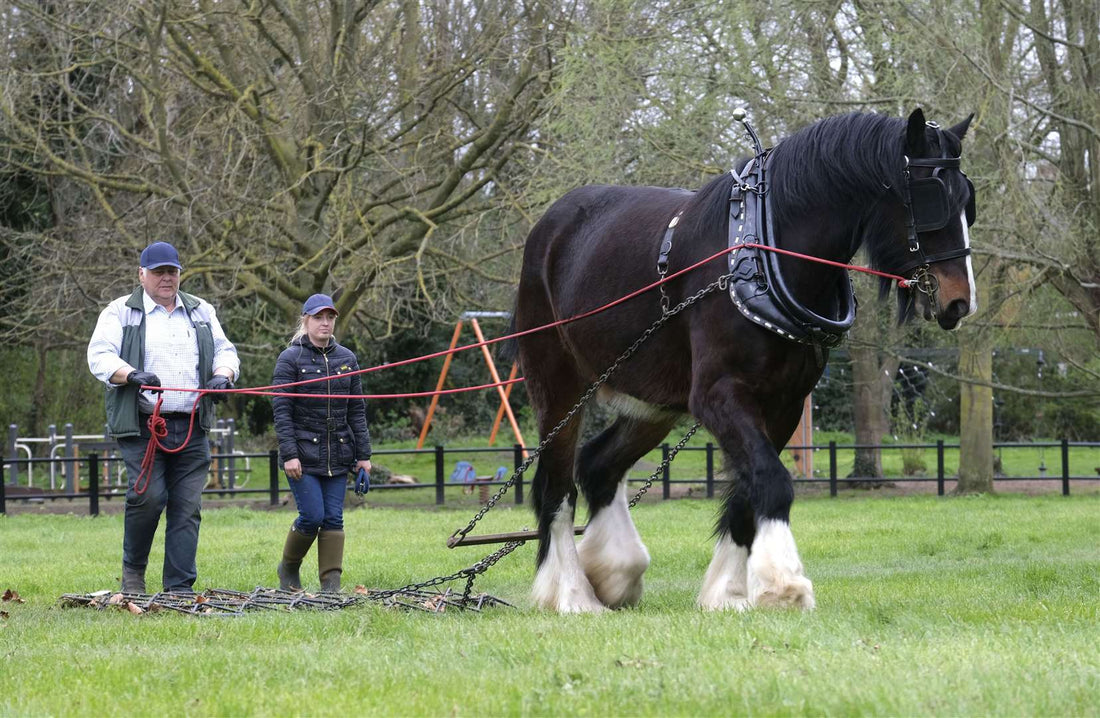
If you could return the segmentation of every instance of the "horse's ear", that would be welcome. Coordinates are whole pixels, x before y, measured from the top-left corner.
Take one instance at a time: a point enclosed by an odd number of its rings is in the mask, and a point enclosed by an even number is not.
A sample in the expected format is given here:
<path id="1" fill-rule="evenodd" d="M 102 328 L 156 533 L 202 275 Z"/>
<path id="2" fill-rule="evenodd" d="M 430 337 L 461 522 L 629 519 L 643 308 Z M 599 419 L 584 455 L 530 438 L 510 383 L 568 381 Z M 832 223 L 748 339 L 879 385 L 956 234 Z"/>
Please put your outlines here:
<path id="1" fill-rule="evenodd" d="M 975 115 L 972 112 L 966 119 L 954 126 L 947 130 L 961 141 L 966 133 Z"/>
<path id="2" fill-rule="evenodd" d="M 906 155 L 912 158 L 925 156 L 928 152 L 928 147 L 926 135 L 926 121 L 922 109 L 918 107 L 910 114 L 907 123 L 905 150 Z"/>

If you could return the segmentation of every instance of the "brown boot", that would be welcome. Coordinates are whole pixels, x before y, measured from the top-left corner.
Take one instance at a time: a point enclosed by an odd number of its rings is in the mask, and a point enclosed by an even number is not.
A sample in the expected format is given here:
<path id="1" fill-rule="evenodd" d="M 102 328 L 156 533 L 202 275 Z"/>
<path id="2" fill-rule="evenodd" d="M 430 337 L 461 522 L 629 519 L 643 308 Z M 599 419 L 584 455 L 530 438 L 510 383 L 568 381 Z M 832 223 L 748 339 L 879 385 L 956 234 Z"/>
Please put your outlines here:
<path id="1" fill-rule="evenodd" d="M 345 537 L 344 530 L 323 530 L 318 532 L 318 560 L 319 576 L 321 583 L 321 592 L 339 593 L 342 570 L 342 565 Z"/>
<path id="2" fill-rule="evenodd" d="M 281 590 L 298 591 L 302 590 L 301 581 L 299 571 L 302 561 L 315 540 L 316 536 L 307 536 L 301 533 L 292 526 L 287 536 L 283 551 L 282 561 L 278 564 L 277 571 Z"/>
<path id="3" fill-rule="evenodd" d="M 123 564 L 121 583 L 121 592 L 131 594 L 146 594 L 145 573 L 144 569 L 132 569 Z"/>

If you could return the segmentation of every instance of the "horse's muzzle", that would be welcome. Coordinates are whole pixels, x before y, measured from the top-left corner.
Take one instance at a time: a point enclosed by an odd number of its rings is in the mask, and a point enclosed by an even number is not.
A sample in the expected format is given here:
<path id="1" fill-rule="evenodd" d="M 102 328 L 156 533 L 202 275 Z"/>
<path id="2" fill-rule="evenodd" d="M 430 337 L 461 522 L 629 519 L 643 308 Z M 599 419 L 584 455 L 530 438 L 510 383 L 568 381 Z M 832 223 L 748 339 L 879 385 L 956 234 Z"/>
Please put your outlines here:
<path id="1" fill-rule="evenodd" d="M 961 320 L 969 314 L 969 305 L 967 301 L 962 299 L 957 299 L 950 302 L 939 314 L 936 318 L 940 327 L 946 330 L 952 330 L 956 328 Z"/>

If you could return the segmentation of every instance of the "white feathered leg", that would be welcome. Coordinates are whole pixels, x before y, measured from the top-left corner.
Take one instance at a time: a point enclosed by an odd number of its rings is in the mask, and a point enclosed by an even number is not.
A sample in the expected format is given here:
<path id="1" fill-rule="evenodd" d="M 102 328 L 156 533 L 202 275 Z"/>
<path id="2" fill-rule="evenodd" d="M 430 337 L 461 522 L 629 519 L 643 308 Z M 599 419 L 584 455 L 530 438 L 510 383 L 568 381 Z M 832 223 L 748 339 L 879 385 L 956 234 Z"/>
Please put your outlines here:
<path id="1" fill-rule="evenodd" d="M 749 554 L 747 547 L 737 545 L 727 534 L 716 541 L 711 562 L 707 569 L 697 603 L 704 610 L 732 610 L 743 611 L 751 606 L 748 594 L 747 565 Z"/>
<path id="2" fill-rule="evenodd" d="M 636 604 L 641 598 L 643 591 L 643 575 L 650 563 L 650 557 L 630 516 L 626 496 L 626 481 L 620 483 L 612 502 L 597 513 L 589 523 L 578 549 L 581 565 L 599 600 L 605 605 L 612 608 Z"/>
<path id="3" fill-rule="evenodd" d="M 537 571 L 532 590 L 532 599 L 537 606 L 562 613 L 595 612 L 606 610 L 598 599 L 581 566 L 573 533 L 573 509 L 567 496 L 563 501 L 551 524 L 548 551 L 545 559 Z"/>
<path id="4" fill-rule="evenodd" d="M 759 523 L 748 561 L 748 597 L 753 606 L 771 606 L 813 609 L 815 605 L 812 583 L 805 575 L 788 522 L 775 519 L 767 519 Z"/>

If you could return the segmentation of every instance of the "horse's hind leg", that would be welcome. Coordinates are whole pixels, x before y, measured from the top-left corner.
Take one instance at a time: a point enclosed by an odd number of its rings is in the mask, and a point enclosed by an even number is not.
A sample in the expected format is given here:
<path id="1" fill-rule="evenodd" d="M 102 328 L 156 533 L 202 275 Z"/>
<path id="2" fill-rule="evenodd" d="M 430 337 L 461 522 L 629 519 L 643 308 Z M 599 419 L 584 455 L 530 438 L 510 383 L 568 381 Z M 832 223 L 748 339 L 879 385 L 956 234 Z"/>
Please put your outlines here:
<path id="1" fill-rule="evenodd" d="M 676 416 L 661 412 L 642 418 L 621 417 L 583 447 L 577 463 L 578 481 L 589 505 L 590 517 L 584 537 L 578 547 L 581 564 L 598 597 L 603 604 L 613 608 L 636 604 L 644 591 L 642 577 L 650 562 L 650 557 L 630 517 L 625 476 L 626 470 L 664 438 L 675 421 Z"/>
<path id="2" fill-rule="evenodd" d="M 575 449 L 583 412 L 578 412 L 544 448 L 539 458 L 532 486 L 533 503 L 538 522 L 539 549 L 536 561 L 537 569 L 531 596 L 537 606 L 564 613 L 602 611 L 604 607 L 597 598 L 580 564 L 574 534 L 574 517 L 578 491 L 573 480 Z M 528 350 L 522 357 L 526 385 L 538 421 L 540 437 L 545 437 L 566 415 L 575 400 L 581 396 L 583 387 L 565 358 L 560 355 L 560 348 L 540 347 L 541 341 L 526 344 Z"/>
<path id="3" fill-rule="evenodd" d="M 599 611 L 603 608 L 581 566 L 574 536 L 574 521 L 577 493 L 572 477 L 578 420 L 574 420 L 545 448 L 540 456 L 532 488 L 538 523 L 539 547 L 536 574 L 532 590 L 533 601 L 538 606 L 563 613 Z"/>

